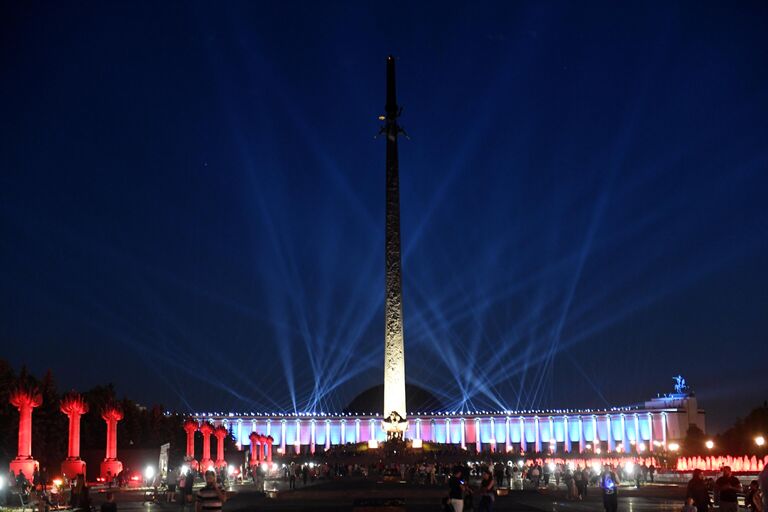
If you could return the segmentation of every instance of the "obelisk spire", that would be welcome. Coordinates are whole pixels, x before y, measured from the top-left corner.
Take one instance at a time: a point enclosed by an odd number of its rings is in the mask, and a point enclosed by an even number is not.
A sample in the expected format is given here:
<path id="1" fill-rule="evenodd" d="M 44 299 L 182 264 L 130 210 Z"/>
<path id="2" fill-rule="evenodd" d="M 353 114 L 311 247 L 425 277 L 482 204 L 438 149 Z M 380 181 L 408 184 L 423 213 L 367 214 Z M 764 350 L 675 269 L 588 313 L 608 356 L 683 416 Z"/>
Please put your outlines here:
<path id="1" fill-rule="evenodd" d="M 397 122 L 401 110 L 396 101 L 395 74 L 395 59 L 390 54 L 387 58 L 387 91 L 383 131 L 386 136 L 386 200 L 385 233 L 385 330 L 384 371 L 384 425 L 389 437 L 401 438 L 407 426 L 406 410 L 404 346 L 401 263 L 400 209 L 399 198 L 399 171 L 397 137 L 402 131 Z"/>

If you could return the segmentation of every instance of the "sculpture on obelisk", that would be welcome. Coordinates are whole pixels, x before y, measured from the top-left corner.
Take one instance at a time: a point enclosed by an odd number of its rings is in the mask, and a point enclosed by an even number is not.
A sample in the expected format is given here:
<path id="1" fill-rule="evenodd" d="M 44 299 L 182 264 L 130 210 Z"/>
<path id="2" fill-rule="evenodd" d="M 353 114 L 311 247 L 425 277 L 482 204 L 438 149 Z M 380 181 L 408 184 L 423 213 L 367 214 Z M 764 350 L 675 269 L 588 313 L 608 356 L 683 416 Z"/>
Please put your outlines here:
<path id="1" fill-rule="evenodd" d="M 404 348 L 402 290 L 399 183 L 399 171 L 397 139 L 402 130 L 397 121 L 401 111 L 396 100 L 395 73 L 395 60 L 393 56 L 387 56 L 387 89 L 385 114 L 382 118 L 385 123 L 381 131 L 386 137 L 386 193 L 385 236 L 385 326 L 384 369 L 384 397 L 383 426 L 387 432 L 388 438 L 402 438 L 407 427 L 406 410 Z"/>

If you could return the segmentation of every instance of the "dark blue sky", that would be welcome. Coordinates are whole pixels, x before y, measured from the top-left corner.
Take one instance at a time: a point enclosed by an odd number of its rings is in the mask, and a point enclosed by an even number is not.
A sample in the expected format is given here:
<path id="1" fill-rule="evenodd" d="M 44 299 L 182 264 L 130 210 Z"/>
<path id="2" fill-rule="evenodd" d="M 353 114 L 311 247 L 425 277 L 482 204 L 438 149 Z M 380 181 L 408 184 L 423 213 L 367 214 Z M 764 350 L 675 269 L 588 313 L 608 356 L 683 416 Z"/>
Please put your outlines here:
<path id="1" fill-rule="evenodd" d="M 382 381 L 384 141 L 375 139 L 384 102 L 385 55 L 397 54 L 402 123 L 412 139 L 401 142 L 401 173 L 407 379 L 435 391 L 450 409 L 628 405 L 672 389 L 672 374 L 685 374 L 710 414 L 710 427 L 717 430 L 768 398 L 764 364 L 768 355 L 768 66 L 768 9 L 764 2 L 506 3 L 238 2 L 4 2 L 0 10 L 0 356 L 39 373 L 52 367 L 63 387 L 85 388 L 111 380 L 127 396 L 181 410 L 340 410 L 356 393 Z"/>

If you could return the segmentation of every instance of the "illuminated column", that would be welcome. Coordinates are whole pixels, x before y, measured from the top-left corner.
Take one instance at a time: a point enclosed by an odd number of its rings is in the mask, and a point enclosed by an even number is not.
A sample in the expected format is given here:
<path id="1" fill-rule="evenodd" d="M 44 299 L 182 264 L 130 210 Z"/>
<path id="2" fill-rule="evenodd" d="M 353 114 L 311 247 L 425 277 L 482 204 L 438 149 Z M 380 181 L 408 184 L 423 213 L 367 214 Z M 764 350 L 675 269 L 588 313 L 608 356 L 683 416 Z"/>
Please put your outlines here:
<path id="1" fill-rule="evenodd" d="M 652 413 L 649 412 L 647 415 L 649 435 L 648 444 L 649 442 L 649 451 L 654 451 L 653 425 L 653 420 Z"/>
<path id="2" fill-rule="evenodd" d="M 19 413 L 18 448 L 17 456 L 14 460 L 10 462 L 10 470 L 17 475 L 21 470 L 30 482 L 33 480 L 33 474 L 38 462 L 33 459 L 31 454 L 32 440 L 32 410 L 42 404 L 42 396 L 36 388 L 28 389 L 22 386 L 18 386 L 9 393 L 9 402 L 18 409 Z"/>
<path id="3" fill-rule="evenodd" d="M 626 418 L 624 412 L 620 416 L 621 433 L 622 437 L 623 453 L 630 453 L 630 449 L 631 445 L 629 444 L 628 439 L 626 425 Z"/>
<path id="4" fill-rule="evenodd" d="M 198 429 L 198 423 L 191 419 L 187 419 L 184 423 L 184 429 L 187 435 L 186 442 L 186 455 L 184 461 L 192 470 L 197 470 L 198 464 L 194 455 L 194 434 Z"/>
<path id="5" fill-rule="evenodd" d="M 639 452 L 641 451 L 638 448 L 641 442 L 643 441 L 640 433 L 639 424 L 639 417 L 637 413 L 635 413 L 634 416 L 634 433 L 636 450 Z"/>
<path id="6" fill-rule="evenodd" d="M 284 418 L 282 421 L 281 419 L 281 450 L 283 455 L 286 455 L 286 421 Z"/>
<path id="7" fill-rule="evenodd" d="M 615 441 L 613 437 L 612 423 L 612 419 L 609 413 L 606 417 L 607 426 L 607 430 L 608 452 L 615 452 Z"/>
<path id="8" fill-rule="evenodd" d="M 316 425 L 315 419 L 312 419 L 310 423 L 310 453 L 314 454 L 316 445 L 315 443 Z"/>
<path id="9" fill-rule="evenodd" d="M 416 439 L 421 439 L 421 419 L 419 418 L 417 419 L 416 420 L 416 429 L 415 433 Z"/>
<path id="10" fill-rule="evenodd" d="M 480 419 L 476 417 L 475 421 L 476 443 L 476 452 L 479 453 L 482 451 L 482 447 L 481 432 L 480 428 L 481 424 Z"/>
<path id="11" fill-rule="evenodd" d="M 585 442 L 584 429 L 583 418 L 581 415 L 578 417 L 579 427 L 579 453 L 584 453 L 585 451 Z"/>
<path id="12" fill-rule="evenodd" d="M 68 449 L 68 455 L 65 461 L 62 462 L 61 468 L 62 474 L 71 479 L 80 474 L 85 474 L 86 464 L 80 457 L 80 426 L 81 416 L 89 411 L 89 407 L 80 394 L 72 393 L 64 396 L 61 401 L 60 405 L 60 409 L 63 414 L 67 415 L 69 422 Z"/>
<path id="13" fill-rule="evenodd" d="M 519 419 L 520 428 L 521 450 L 524 452 L 528 451 L 527 450 L 527 440 L 525 434 L 525 421 L 523 416 L 522 415 Z"/>
<path id="14" fill-rule="evenodd" d="M 664 449 L 666 449 L 667 445 L 667 415 L 665 412 L 661 413 L 662 423 L 662 441 Z"/>
<path id="15" fill-rule="evenodd" d="M 121 408 L 116 404 L 108 404 L 102 412 L 102 417 L 105 421 L 107 426 L 106 445 L 106 455 L 104 460 L 101 464 L 100 471 L 102 478 L 114 477 L 122 471 L 123 467 L 122 462 L 117 459 L 116 447 L 117 441 L 117 423 L 124 418 Z"/>
<path id="16" fill-rule="evenodd" d="M 326 419 L 325 428 L 326 426 L 325 439 L 325 449 L 326 451 L 330 449 L 331 445 L 331 421 L 328 419 Z"/>
<path id="17" fill-rule="evenodd" d="M 556 438 L 554 434 L 554 420 L 552 416 L 549 416 L 548 420 L 549 426 L 549 441 L 550 451 L 556 451 L 552 449 L 553 445 L 553 440 L 555 448 L 557 446 L 557 442 Z"/>
<path id="18" fill-rule="evenodd" d="M 360 419 L 356 417 L 355 422 L 355 440 L 356 444 L 361 442 L 360 435 L 360 430 L 361 432 L 360 425 Z"/>
<path id="19" fill-rule="evenodd" d="M 540 431 L 539 417 L 535 415 L 534 419 L 535 433 L 535 450 L 537 453 L 541 453 L 542 449 Z"/>
<path id="20" fill-rule="evenodd" d="M 249 434 L 250 444 L 250 459 L 249 463 L 251 467 L 256 466 L 260 461 L 260 442 L 259 440 L 260 436 L 256 432 L 252 432 Z"/>
<path id="21" fill-rule="evenodd" d="M 215 467 L 218 468 L 226 467 L 227 463 L 224 457 L 224 440 L 228 433 L 227 428 L 220 426 L 215 428 L 213 433 L 217 440 L 217 458 L 215 462 Z"/>
<path id="22" fill-rule="evenodd" d="M 294 443 L 295 453 L 299 455 L 301 448 L 301 420 L 297 418 L 296 421 L 296 433 Z"/>
<path id="23" fill-rule="evenodd" d="M 272 449 L 274 440 L 272 436 L 266 436 L 265 441 L 267 449 L 266 452 L 266 461 L 271 467 L 272 461 Z"/>
<path id="24" fill-rule="evenodd" d="M 266 434 L 267 436 L 271 436 L 272 432 L 271 431 L 272 420 L 271 418 L 266 421 Z"/>
<path id="25" fill-rule="evenodd" d="M 451 444 L 450 420 L 450 419 L 451 418 L 447 418 L 445 419 L 446 439 L 446 444 Z"/>
<path id="26" fill-rule="evenodd" d="M 203 452 L 200 464 L 201 471 L 206 471 L 214 465 L 210 455 L 210 437 L 214 430 L 214 429 L 210 422 L 204 421 L 200 427 L 200 431 L 203 437 Z"/>
<path id="27" fill-rule="evenodd" d="M 563 417 L 564 433 L 564 448 L 566 453 L 570 453 L 572 448 L 571 443 L 569 426 L 568 417 L 564 415 Z"/>
<path id="28" fill-rule="evenodd" d="M 237 447 L 238 449 L 242 449 L 242 425 L 243 421 L 241 418 L 237 420 Z"/>
<path id="29" fill-rule="evenodd" d="M 431 434 L 432 442 L 437 442 L 436 433 L 436 422 L 434 418 L 430 421 Z"/>
<path id="30" fill-rule="evenodd" d="M 592 438 L 593 448 L 594 448 L 598 447 L 596 445 L 600 442 L 597 430 L 597 420 L 596 415 L 592 415 L 592 428 L 593 426 L 592 434 Z"/>
<path id="31" fill-rule="evenodd" d="M 490 419 L 491 438 L 490 436 L 490 448 L 492 453 L 497 451 L 496 450 L 496 445 L 495 424 L 495 420 L 492 416 Z"/>
<path id="32" fill-rule="evenodd" d="M 340 423 L 340 445 L 345 445 L 346 443 L 346 420 L 342 419 Z"/>
<path id="33" fill-rule="evenodd" d="M 466 423 L 464 418 L 460 418 L 461 430 L 461 445 L 462 449 L 466 450 Z"/>
<path id="34" fill-rule="evenodd" d="M 509 452 L 511 449 L 510 423 L 510 418 L 508 415 L 505 420 L 505 435 L 506 439 L 505 444 L 505 452 Z"/>

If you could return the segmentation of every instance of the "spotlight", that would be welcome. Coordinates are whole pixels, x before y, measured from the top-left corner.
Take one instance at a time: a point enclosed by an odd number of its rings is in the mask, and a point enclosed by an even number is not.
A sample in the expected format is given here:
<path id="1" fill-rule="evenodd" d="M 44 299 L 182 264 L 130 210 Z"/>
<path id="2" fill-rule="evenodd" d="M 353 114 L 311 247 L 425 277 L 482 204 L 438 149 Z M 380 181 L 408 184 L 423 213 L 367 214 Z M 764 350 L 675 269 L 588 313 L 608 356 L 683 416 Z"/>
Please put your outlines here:
<path id="1" fill-rule="evenodd" d="M 185 475 L 189 472 L 190 468 L 188 465 L 182 465 L 181 468 L 181 473 Z"/>
<path id="2" fill-rule="evenodd" d="M 233 465 L 229 465 L 227 469 L 228 475 L 231 476 L 234 474 L 235 470 L 234 466 Z"/>
<path id="3" fill-rule="evenodd" d="M 151 482 L 155 475 L 155 469 L 151 466 L 147 466 L 144 471 L 144 475 L 147 482 Z"/>
<path id="4" fill-rule="evenodd" d="M 668 449 L 673 452 L 674 452 L 678 451 L 680 447 L 678 443 L 674 443 L 674 442 L 668 444 Z"/>
<path id="5" fill-rule="evenodd" d="M 764 446 L 765 444 L 765 440 L 763 436 L 756 436 L 754 440 L 758 447 L 759 446 Z"/>
<path id="6" fill-rule="evenodd" d="M 706 448 L 711 450 L 714 446 L 714 442 L 711 440 L 707 440 L 705 444 Z"/>

